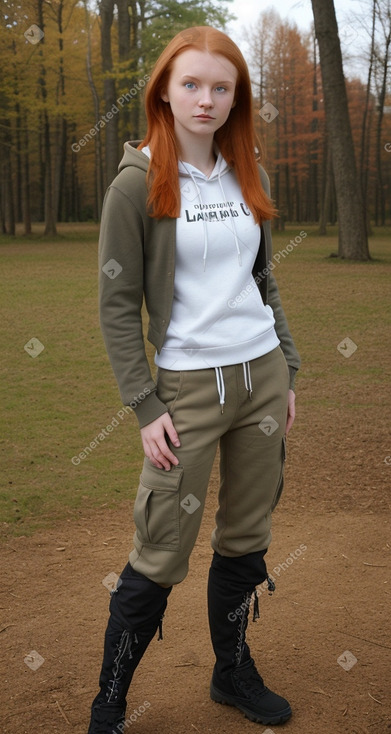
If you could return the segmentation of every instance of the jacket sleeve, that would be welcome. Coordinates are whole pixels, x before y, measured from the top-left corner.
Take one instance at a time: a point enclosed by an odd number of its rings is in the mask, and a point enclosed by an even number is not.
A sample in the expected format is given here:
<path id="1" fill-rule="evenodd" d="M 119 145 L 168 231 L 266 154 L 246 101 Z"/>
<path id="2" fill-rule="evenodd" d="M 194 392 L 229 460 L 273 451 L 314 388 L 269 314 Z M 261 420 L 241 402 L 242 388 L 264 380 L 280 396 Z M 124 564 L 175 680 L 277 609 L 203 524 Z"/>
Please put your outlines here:
<path id="1" fill-rule="evenodd" d="M 99 244 L 99 311 L 101 328 L 106 348 L 118 385 L 123 403 L 133 407 L 141 428 L 167 411 L 167 407 L 156 396 L 156 385 L 152 377 L 144 345 L 141 310 L 143 302 L 143 274 L 144 262 L 143 235 L 144 227 L 142 217 L 132 202 L 123 192 L 112 185 L 107 191 L 104 202 L 101 222 Z"/>
<path id="2" fill-rule="evenodd" d="M 268 303 L 272 308 L 275 320 L 275 327 L 277 335 L 280 341 L 280 344 L 288 365 L 290 377 L 290 388 L 294 391 L 294 386 L 296 374 L 300 366 L 300 358 L 295 346 L 281 302 L 277 283 L 272 273 L 269 274 L 268 295 Z"/>
<path id="3" fill-rule="evenodd" d="M 267 304 L 272 308 L 275 320 L 275 329 L 288 365 L 290 377 L 290 387 L 293 391 L 297 371 L 300 366 L 300 357 L 294 343 L 282 305 L 277 283 L 269 265 L 272 259 L 272 244 L 271 223 L 268 221 L 263 224 L 265 235 L 266 257 L 268 272 Z M 264 169 L 260 167 L 260 176 L 263 187 L 270 198 L 270 181 Z"/>

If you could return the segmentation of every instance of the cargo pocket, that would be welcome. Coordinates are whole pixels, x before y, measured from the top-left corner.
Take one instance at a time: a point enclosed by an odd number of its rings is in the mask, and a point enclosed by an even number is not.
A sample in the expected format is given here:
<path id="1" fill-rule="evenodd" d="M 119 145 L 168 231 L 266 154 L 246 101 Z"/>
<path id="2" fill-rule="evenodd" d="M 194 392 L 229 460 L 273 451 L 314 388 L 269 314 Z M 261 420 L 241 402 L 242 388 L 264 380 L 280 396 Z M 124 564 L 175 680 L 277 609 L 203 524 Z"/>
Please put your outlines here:
<path id="1" fill-rule="evenodd" d="M 286 457 L 286 437 L 284 436 L 282 440 L 281 455 L 281 470 L 278 484 L 273 501 L 271 508 L 272 512 L 275 509 L 281 497 L 284 485 L 284 472 Z"/>
<path id="2" fill-rule="evenodd" d="M 173 467 L 168 471 L 154 467 L 149 460 L 145 460 L 144 467 L 140 478 L 140 482 L 134 506 L 134 519 L 139 540 L 145 546 L 152 548 L 164 550 L 178 550 L 180 546 L 180 532 L 179 528 L 180 500 L 179 490 L 183 474 L 183 467 L 179 466 Z"/>

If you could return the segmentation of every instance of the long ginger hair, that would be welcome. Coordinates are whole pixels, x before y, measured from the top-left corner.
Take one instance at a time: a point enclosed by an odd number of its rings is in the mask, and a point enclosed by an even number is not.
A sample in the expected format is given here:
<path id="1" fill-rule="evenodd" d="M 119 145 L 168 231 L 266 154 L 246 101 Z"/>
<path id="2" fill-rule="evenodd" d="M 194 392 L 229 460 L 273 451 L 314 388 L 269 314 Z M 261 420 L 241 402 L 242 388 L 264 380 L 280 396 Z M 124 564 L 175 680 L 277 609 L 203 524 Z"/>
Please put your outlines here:
<path id="1" fill-rule="evenodd" d="M 223 157 L 234 170 L 242 191 L 243 196 L 257 223 L 272 218 L 276 211 L 261 185 L 255 154 L 255 150 L 261 148 L 255 132 L 253 117 L 253 103 L 250 78 L 247 65 L 241 52 L 235 43 L 224 33 L 209 26 L 198 26 L 179 32 L 170 42 L 157 60 L 146 90 L 145 105 L 148 126 L 146 136 L 138 148 L 149 145 L 151 152 L 151 159 L 148 171 L 148 184 L 149 188 L 148 205 L 152 217 L 159 218 L 166 217 L 179 218 L 181 202 L 178 173 L 178 159 L 180 155 L 174 129 L 174 118 L 169 104 L 162 100 L 162 96 L 166 90 L 170 74 L 175 58 L 188 49 L 194 49 L 224 56 L 234 65 L 238 73 L 235 91 L 235 106 L 231 109 L 228 119 L 215 133 L 214 138 Z"/>

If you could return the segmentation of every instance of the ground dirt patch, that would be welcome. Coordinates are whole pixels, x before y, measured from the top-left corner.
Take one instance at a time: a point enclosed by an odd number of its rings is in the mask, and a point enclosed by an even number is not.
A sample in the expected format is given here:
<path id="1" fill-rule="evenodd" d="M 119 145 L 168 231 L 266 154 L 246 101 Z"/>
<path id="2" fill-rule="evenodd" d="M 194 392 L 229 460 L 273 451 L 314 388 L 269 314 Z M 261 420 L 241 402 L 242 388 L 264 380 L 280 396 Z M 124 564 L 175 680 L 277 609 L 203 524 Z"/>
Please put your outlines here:
<path id="1" fill-rule="evenodd" d="M 275 516 L 274 539 L 268 555 L 269 568 L 277 578 L 277 588 L 272 597 L 265 593 L 260 598 L 261 619 L 248 625 L 251 650 L 268 685 L 290 699 L 295 716 L 282 729 L 293 734 L 385 734 L 391 730 L 390 683 L 390 548 L 386 518 L 381 512 L 334 509 L 328 513 L 292 507 L 293 499 L 282 503 Z M 3 662 L 7 661 L 1 690 L 2 732 L 8 734 L 39 732 L 46 734 L 87 734 L 88 708 L 95 693 L 101 656 L 102 638 L 107 617 L 108 592 L 101 582 L 111 572 L 120 573 L 126 559 L 132 528 L 129 502 L 112 511 L 103 510 L 28 538 L 21 537 L 10 540 L 3 552 L 2 622 Z M 210 702 L 208 688 L 213 659 L 208 633 L 206 610 L 206 582 L 211 553 L 209 545 L 216 499 L 216 481 L 212 483 L 201 532 L 194 551 L 188 578 L 172 592 L 164 624 L 164 640 L 152 642 L 137 672 L 129 695 L 129 715 L 147 702 L 151 705 L 127 729 L 142 734 L 183 734 L 191 732 L 218 734 L 264 732 L 267 727 L 249 722 L 236 710 Z M 33 649 L 45 659 L 43 665 L 33 672 L 23 660 Z M 358 660 L 348 671 L 336 660 L 346 652 Z"/>

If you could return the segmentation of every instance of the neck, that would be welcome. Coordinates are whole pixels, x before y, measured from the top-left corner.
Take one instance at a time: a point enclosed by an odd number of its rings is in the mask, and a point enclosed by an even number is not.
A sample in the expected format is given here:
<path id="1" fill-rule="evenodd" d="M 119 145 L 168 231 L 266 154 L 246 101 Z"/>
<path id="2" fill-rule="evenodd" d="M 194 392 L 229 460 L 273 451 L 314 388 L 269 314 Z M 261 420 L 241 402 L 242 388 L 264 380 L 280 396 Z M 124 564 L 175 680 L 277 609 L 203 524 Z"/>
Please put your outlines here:
<path id="1" fill-rule="evenodd" d="M 191 140 L 185 138 L 188 136 L 177 135 L 181 160 L 186 162 L 194 166 L 200 170 L 206 175 L 209 175 L 212 171 L 216 161 L 216 157 L 213 150 L 213 136 L 194 139 L 194 136 L 191 136 Z"/>

